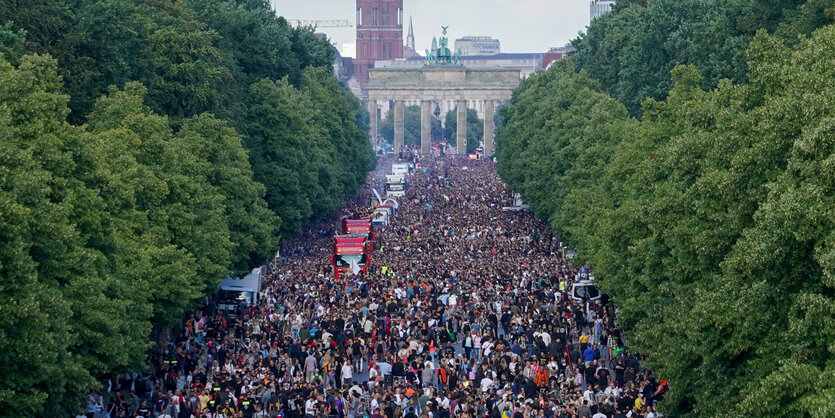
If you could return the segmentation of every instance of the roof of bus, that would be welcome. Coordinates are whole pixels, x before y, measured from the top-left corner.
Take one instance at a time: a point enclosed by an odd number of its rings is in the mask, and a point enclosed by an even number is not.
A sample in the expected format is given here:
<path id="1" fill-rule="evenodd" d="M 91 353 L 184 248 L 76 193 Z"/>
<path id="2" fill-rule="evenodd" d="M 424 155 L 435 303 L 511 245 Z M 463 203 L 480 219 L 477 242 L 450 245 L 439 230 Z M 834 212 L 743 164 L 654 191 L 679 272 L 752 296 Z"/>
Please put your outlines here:
<path id="1" fill-rule="evenodd" d="M 344 221 L 347 223 L 361 224 L 370 222 L 370 219 L 366 218 L 361 218 L 363 219 L 345 219 Z"/>
<path id="2" fill-rule="evenodd" d="M 344 234 L 342 235 L 335 235 L 334 238 L 336 245 L 345 244 L 364 244 L 368 238 L 368 234 Z"/>
<path id="3" fill-rule="evenodd" d="M 364 246 L 360 245 L 350 244 L 345 245 L 337 245 L 335 251 L 336 255 L 355 255 L 364 254 L 365 250 Z"/>

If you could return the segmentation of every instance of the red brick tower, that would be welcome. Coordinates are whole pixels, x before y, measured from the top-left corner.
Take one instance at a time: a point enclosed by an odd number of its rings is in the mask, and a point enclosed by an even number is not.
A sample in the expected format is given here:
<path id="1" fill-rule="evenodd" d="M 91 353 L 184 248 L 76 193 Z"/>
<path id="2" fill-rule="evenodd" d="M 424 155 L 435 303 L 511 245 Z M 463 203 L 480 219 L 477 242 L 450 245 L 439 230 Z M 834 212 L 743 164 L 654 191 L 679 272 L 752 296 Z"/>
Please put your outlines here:
<path id="1" fill-rule="evenodd" d="M 403 58 L 403 0 L 356 0 L 357 15 L 356 24 L 357 29 L 356 46 L 356 58 L 353 62 L 355 77 L 363 88 L 368 80 L 368 69 L 373 67 L 376 60 Z"/>

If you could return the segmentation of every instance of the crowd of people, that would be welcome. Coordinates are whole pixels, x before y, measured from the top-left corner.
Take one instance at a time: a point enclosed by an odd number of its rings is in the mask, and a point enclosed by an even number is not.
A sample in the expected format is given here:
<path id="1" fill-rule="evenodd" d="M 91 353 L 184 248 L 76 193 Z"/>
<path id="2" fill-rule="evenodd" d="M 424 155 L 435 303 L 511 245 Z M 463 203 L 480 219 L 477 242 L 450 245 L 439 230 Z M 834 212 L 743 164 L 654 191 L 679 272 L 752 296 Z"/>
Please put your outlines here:
<path id="1" fill-rule="evenodd" d="M 379 188 L 390 161 L 382 160 L 359 196 L 349 201 L 344 211 L 322 220 L 282 247 L 286 261 L 271 266 L 257 306 L 240 305 L 235 312 L 220 312 L 211 304 L 188 317 L 178 335 L 161 344 L 148 373 L 119 375 L 107 384 L 108 402 L 91 392 L 88 413 L 120 417 L 166 417 L 409 418 L 658 417 L 654 407 L 669 387 L 641 368 L 640 359 L 624 350 L 624 339 L 615 321 L 616 309 L 605 295 L 595 300 L 570 298 L 571 285 L 582 273 L 563 258 L 564 250 L 545 224 L 526 210 L 502 210 L 514 202 L 513 192 L 505 188 L 491 161 L 451 158 L 420 161 L 391 225 L 381 229 L 366 271 L 344 280 L 334 280 L 329 260 L 340 217 L 370 216 L 374 185 Z"/>

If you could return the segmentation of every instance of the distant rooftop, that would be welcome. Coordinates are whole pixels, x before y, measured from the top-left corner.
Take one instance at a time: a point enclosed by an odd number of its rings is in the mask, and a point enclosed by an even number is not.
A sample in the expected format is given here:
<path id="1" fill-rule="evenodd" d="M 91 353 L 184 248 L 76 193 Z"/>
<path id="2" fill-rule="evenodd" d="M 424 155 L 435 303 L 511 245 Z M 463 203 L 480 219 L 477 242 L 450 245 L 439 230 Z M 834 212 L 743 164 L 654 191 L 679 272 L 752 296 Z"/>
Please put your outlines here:
<path id="1" fill-rule="evenodd" d="M 546 54 L 542 53 L 497 53 L 499 54 L 486 55 L 460 56 L 461 61 L 478 60 L 514 60 L 537 59 L 541 58 Z M 425 60 L 425 57 L 421 56 L 416 56 L 408 59 L 407 61 L 421 61 Z"/>
<path id="2" fill-rule="evenodd" d="M 456 39 L 456 41 L 498 41 L 498 39 L 494 39 L 490 36 L 464 36 L 464 37 Z"/>

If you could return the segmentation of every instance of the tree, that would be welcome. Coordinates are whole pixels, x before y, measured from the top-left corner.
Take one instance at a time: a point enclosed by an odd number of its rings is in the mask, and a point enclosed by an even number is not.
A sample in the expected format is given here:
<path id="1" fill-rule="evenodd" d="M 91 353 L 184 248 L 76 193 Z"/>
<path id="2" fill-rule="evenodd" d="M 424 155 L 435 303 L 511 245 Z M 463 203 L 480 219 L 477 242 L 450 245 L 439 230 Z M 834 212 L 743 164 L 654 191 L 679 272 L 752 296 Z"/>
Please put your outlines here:
<path id="1" fill-rule="evenodd" d="M 835 333 L 832 317 L 832 214 L 835 192 L 827 164 L 833 153 L 830 137 L 835 130 L 831 114 L 835 26 L 828 26 L 790 46 L 761 30 L 747 51 L 748 84 L 721 81 L 717 88 L 706 92 L 698 65 L 678 65 L 669 74 L 674 86 L 663 101 L 645 100 L 640 121 L 627 118 L 625 108 L 602 92 L 584 73 L 575 73 L 570 59 L 524 81 L 502 113 L 506 123 L 497 138 L 498 169 L 509 186 L 525 195 L 539 217 L 548 218 L 553 228 L 577 250 L 581 262 L 593 265 L 598 283 L 619 305 L 619 326 L 627 332 L 631 349 L 647 356 L 643 364 L 672 385 L 659 408 L 674 416 L 828 416 L 835 409 L 832 337 Z M 723 396 L 716 397 L 715 387 L 722 387 Z"/>
<path id="2" fill-rule="evenodd" d="M 108 214 L 99 191 L 88 187 L 75 176 L 78 162 L 100 157 L 95 148 L 82 146 L 90 139 L 84 130 L 66 123 L 68 98 L 59 92 L 61 85 L 54 61 L 43 56 L 23 56 L 17 69 L 0 59 L 0 93 L 5 99 L 0 113 L 0 134 L 4 156 L 0 203 L 3 207 L 2 248 L 0 259 L 3 269 L 0 333 L 9 347 L 0 359 L 6 374 L 0 389 L 0 402 L 4 410 L 15 415 L 66 415 L 74 411 L 83 389 L 94 386 L 95 378 L 105 371 L 140 365 L 147 344 L 144 339 L 150 327 L 140 322 L 151 314 L 145 302 L 143 288 L 136 283 L 123 281 L 109 268 L 107 256 L 102 244 L 110 237 Z"/>
<path id="3" fill-rule="evenodd" d="M 10 64 L 15 65 L 19 64 L 19 59 L 25 54 L 24 44 L 26 37 L 26 32 L 22 29 L 15 30 L 10 22 L 0 25 L 0 52 Z"/>
<path id="4" fill-rule="evenodd" d="M 246 111 L 247 120 L 246 139 L 255 180 L 265 185 L 267 192 L 265 198 L 270 208 L 282 219 L 281 232 L 286 236 L 294 234 L 313 214 L 312 199 L 323 196 L 325 191 L 318 184 L 318 172 L 312 168 L 313 150 L 308 147 L 316 133 L 311 121 L 313 116 L 309 111 L 311 105 L 301 92 L 293 88 L 286 78 L 275 82 L 266 79 L 252 85 Z"/>
<path id="5" fill-rule="evenodd" d="M 421 106 L 413 105 L 411 106 L 404 106 L 404 144 L 407 145 L 419 146 L 421 138 Z M 379 135 L 389 143 L 393 143 L 394 132 L 393 127 L 394 112 L 392 108 L 383 119 L 378 122 Z M 435 139 L 439 139 L 443 136 L 440 120 L 430 115 L 431 138 Z"/>
<path id="6" fill-rule="evenodd" d="M 473 152 L 480 144 L 483 138 L 483 120 L 479 118 L 477 112 L 473 109 L 467 108 L 467 153 Z M 457 144 L 457 108 L 454 108 L 445 115 L 444 135 L 449 144 L 456 148 Z"/>
<path id="7" fill-rule="evenodd" d="M 89 119 L 89 129 L 96 135 L 120 135 L 135 143 L 133 157 L 142 170 L 153 173 L 157 181 L 152 187 L 140 187 L 136 196 L 129 197 L 141 212 L 147 213 L 147 229 L 144 233 L 153 245 L 148 254 L 126 255 L 131 261 L 123 260 L 121 264 L 138 263 L 150 271 L 145 271 L 146 281 L 154 281 L 149 285 L 156 320 L 166 322 L 173 321 L 197 298 L 206 292 L 214 290 L 217 283 L 230 272 L 232 244 L 226 216 L 225 197 L 208 180 L 212 170 L 210 161 L 201 159 L 189 149 L 192 145 L 176 139 L 166 117 L 157 115 L 143 103 L 146 91 L 139 83 L 128 83 L 124 91 L 112 89 L 111 93 L 98 101 Z"/>
<path id="8" fill-rule="evenodd" d="M 572 42 L 577 49 L 574 55 L 578 71 L 585 71 L 600 82 L 605 91 L 625 104 L 633 116 L 642 112 L 641 104 L 647 97 L 661 101 L 672 87 L 670 72 L 677 64 L 694 64 L 702 75 L 702 89 L 713 89 L 725 78 L 737 83 L 745 82 L 747 73 L 745 52 L 756 31 L 762 28 L 779 33 L 786 40 L 794 41 L 800 35 L 808 35 L 816 28 L 831 22 L 832 15 L 826 16 L 822 11 L 833 6 L 829 0 L 814 1 L 794 0 L 767 1 L 759 0 L 660 0 L 648 2 L 640 1 L 618 2 L 613 11 L 591 22 L 586 32 Z"/>
<path id="9" fill-rule="evenodd" d="M 240 136 L 227 122 L 220 120 L 209 114 L 203 114 L 185 121 L 173 142 L 201 160 L 209 162 L 205 179 L 224 196 L 225 217 L 230 233 L 230 240 L 234 246 L 230 268 L 234 273 L 241 275 L 248 272 L 252 266 L 260 265 L 271 257 L 276 241 L 275 234 L 280 224 L 280 219 L 269 209 L 263 199 L 266 192 L 264 185 L 253 181 L 253 172 Z"/>
<path id="10" fill-rule="evenodd" d="M 357 192 L 374 160 L 367 138 L 368 117 L 358 100 L 332 76 L 332 46 L 309 28 L 293 29 L 261 0 L 188 0 L 131 2 L 123 0 L 13 1 L 0 3 L 0 243 L 0 335 L 7 349 L 0 357 L 6 378 L 0 384 L 0 409 L 14 416 L 72 416 L 81 408 L 85 391 L 110 374 L 144 369 L 151 330 L 176 324 L 187 309 L 196 306 L 227 275 L 248 272 L 273 254 L 277 232 L 290 236 L 309 220 L 337 208 L 345 196 Z"/>

